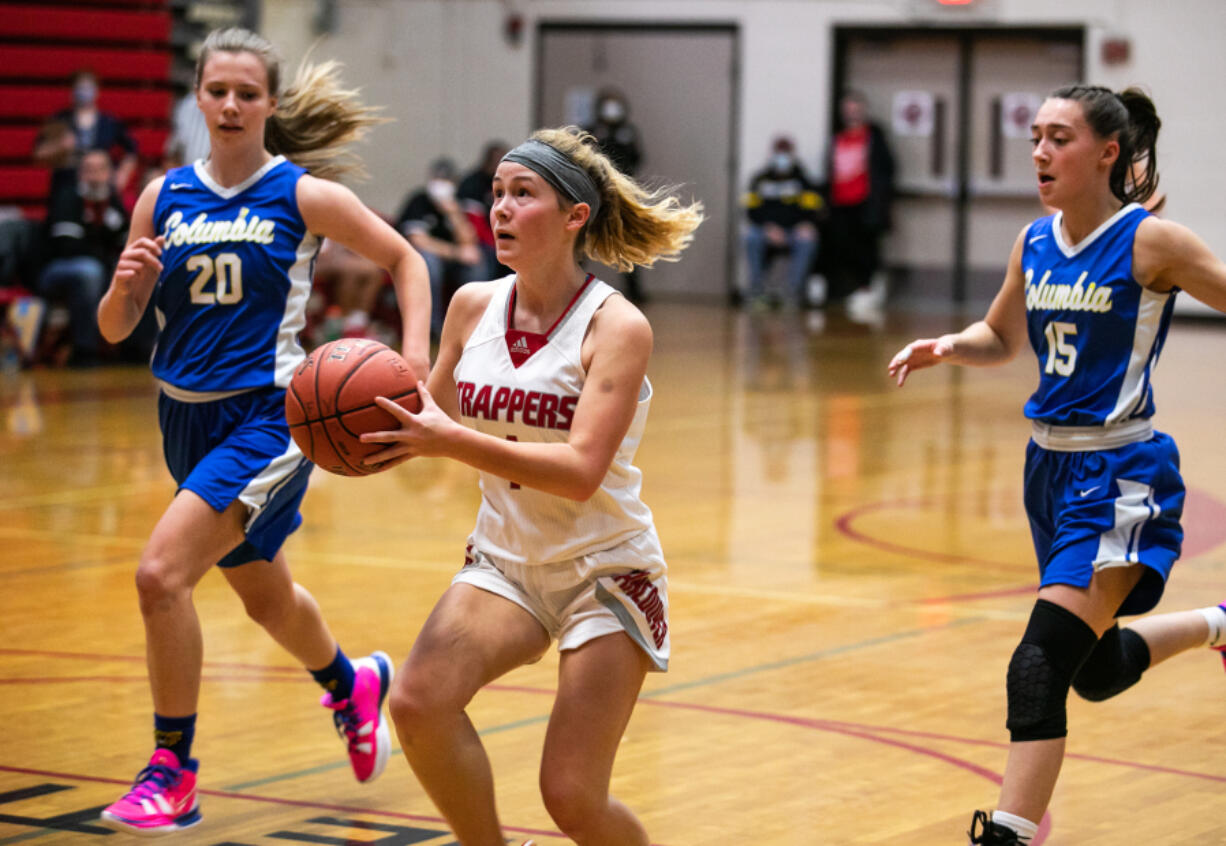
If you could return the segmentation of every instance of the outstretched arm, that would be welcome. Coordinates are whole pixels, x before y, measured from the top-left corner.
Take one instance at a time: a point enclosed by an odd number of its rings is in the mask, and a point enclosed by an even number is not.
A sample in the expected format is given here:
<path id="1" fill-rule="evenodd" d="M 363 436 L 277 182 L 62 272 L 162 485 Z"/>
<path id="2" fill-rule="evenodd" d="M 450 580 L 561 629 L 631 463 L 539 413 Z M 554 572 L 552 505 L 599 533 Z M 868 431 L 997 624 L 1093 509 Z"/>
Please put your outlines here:
<path id="1" fill-rule="evenodd" d="M 1027 229 L 1023 230 L 1015 241 L 1002 287 L 994 299 L 984 319 L 976 322 L 961 331 L 934 338 L 917 339 L 906 345 L 889 363 L 887 371 L 902 386 L 911 372 L 934 366 L 943 362 L 977 366 L 987 366 L 1005 363 L 1013 358 L 1026 342 L 1025 282 L 1021 265 L 1022 246 Z"/>
<path id="2" fill-rule="evenodd" d="M 393 282 L 402 318 L 402 353 L 417 375 L 423 378 L 429 371 L 429 331 L 431 300 L 428 271 L 425 262 L 417 251 L 387 223 L 361 202 L 353 192 L 337 183 L 305 175 L 298 182 L 297 199 L 304 222 L 312 233 L 333 239 L 388 271 Z"/>

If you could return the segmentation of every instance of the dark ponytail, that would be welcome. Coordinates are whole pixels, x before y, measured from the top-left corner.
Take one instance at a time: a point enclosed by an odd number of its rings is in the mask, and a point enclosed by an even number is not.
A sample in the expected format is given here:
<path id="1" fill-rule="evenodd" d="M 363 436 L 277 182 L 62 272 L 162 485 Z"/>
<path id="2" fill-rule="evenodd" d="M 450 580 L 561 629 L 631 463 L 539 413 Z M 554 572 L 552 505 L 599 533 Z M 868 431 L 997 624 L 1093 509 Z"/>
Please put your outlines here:
<path id="1" fill-rule="evenodd" d="M 1116 138 L 1120 147 L 1120 152 L 1109 176 L 1109 187 L 1115 197 L 1125 203 L 1136 202 L 1143 203 L 1154 195 L 1158 184 L 1156 142 L 1161 123 L 1152 99 L 1137 87 L 1131 87 L 1118 94 L 1102 86 L 1070 85 L 1058 89 L 1050 95 L 1054 98 L 1073 100 L 1081 103 L 1086 120 L 1097 136 L 1107 139 Z"/>

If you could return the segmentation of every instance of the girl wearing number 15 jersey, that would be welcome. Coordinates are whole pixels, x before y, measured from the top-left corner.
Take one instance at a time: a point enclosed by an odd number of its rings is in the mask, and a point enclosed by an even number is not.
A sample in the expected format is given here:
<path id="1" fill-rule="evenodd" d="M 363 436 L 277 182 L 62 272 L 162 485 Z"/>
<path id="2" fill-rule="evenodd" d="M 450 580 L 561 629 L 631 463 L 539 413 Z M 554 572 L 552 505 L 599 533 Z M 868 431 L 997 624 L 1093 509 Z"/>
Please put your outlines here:
<path id="1" fill-rule="evenodd" d="M 1226 607 L 1216 606 L 1140 619 L 1121 629 L 1115 617 L 1146 613 L 1156 605 L 1181 547 L 1184 489 L 1174 440 L 1153 428 L 1154 396 L 1151 380 L 1166 337 L 1175 295 L 1180 290 L 1226 312 L 1226 266 L 1187 228 L 1151 215 L 1140 205 L 1151 199 L 1157 184 L 1156 143 L 1160 123 L 1151 99 L 1137 89 L 1115 92 L 1090 85 L 1057 89 L 1042 105 L 1031 128 L 1040 199 L 1056 213 L 1031 223 L 1016 238 L 1003 285 L 984 319 L 955 334 L 913 341 L 895 356 L 887 368 L 902 386 L 910 372 L 942 363 L 991 366 L 1011 359 L 1028 340 L 1037 357 L 1040 383 L 1024 407 L 1033 429 L 1026 455 L 1024 499 L 1041 576 L 1037 601 L 1007 671 L 1007 725 L 1012 743 L 995 812 L 975 811 L 969 834 L 971 844 L 1030 844 L 1051 798 L 1064 754 L 1068 690 L 1094 701 L 1110 698 L 1134 684 L 1148 667 L 1196 645 L 1226 645 Z"/>

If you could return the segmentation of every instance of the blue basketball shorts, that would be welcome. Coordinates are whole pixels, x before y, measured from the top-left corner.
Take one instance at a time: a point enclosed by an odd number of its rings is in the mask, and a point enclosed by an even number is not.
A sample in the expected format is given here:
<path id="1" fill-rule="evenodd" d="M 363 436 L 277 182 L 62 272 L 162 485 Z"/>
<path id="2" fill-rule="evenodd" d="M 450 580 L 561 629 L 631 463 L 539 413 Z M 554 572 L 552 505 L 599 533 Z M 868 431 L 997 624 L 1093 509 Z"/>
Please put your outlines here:
<path id="1" fill-rule="evenodd" d="M 162 393 L 159 397 L 159 417 L 166 463 L 180 490 L 187 489 L 197 494 L 219 513 L 239 499 L 247 509 L 245 528 L 246 541 L 221 560 L 220 566 L 233 566 L 257 559 L 272 560 L 287 538 L 301 523 L 299 509 L 313 464 L 305 458 L 290 437 L 284 410 L 284 389 L 269 388 L 206 402 L 181 402 Z"/>
<path id="2" fill-rule="evenodd" d="M 1180 553 L 1183 534 L 1180 521 L 1186 491 L 1179 471 L 1179 453 L 1171 437 L 1156 431 L 1151 439 L 1113 449 L 1076 452 L 1050 451 L 1030 442 L 1026 451 L 1024 499 L 1041 576 L 1041 585 L 1060 584 L 1087 587 L 1095 570 L 1116 566 L 1143 565 L 1146 569 L 1141 579 L 1117 612 L 1117 616 L 1146 613 L 1158 603 L 1173 565 Z"/>

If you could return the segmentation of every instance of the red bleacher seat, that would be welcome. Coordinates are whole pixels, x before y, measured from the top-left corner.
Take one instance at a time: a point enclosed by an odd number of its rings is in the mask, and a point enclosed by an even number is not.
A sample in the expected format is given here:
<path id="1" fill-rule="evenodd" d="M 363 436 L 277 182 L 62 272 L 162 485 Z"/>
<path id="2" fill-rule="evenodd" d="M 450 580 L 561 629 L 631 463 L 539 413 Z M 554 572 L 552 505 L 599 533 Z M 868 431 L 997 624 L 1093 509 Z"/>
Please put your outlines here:
<path id="1" fill-rule="evenodd" d="M 29 159 L 38 131 L 37 126 L 0 126 L 0 159 Z"/>
<path id="2" fill-rule="evenodd" d="M 166 50 L 130 50 L 69 46 L 28 46 L 0 45 L 0 76 L 20 80 L 49 79 L 63 79 L 79 68 L 88 68 L 94 71 L 104 84 L 110 81 L 163 81 L 168 78 L 171 56 Z"/>
<path id="3" fill-rule="evenodd" d="M 11 118 L 25 118 L 41 120 L 70 105 L 71 90 L 67 85 L 28 85 L 0 84 L 0 117 Z M 127 121 L 142 120 L 165 123 L 169 118 L 172 100 L 171 92 L 164 90 L 132 90 L 102 89 L 98 97 L 98 107 Z"/>
<path id="4" fill-rule="evenodd" d="M 29 166 L 0 166 L 0 184 L 3 188 L 4 200 L 9 203 L 18 199 L 32 201 L 44 201 L 49 192 L 51 169 L 31 165 Z"/>
<path id="5" fill-rule="evenodd" d="M 169 40 L 172 19 L 169 11 L 144 9 L 122 10 L 79 8 L 33 4 L 5 4 L 4 14 L 0 16 L 0 38 L 40 38 L 61 41 L 79 40 L 91 43 L 106 42 L 136 42 L 165 43 Z"/>

